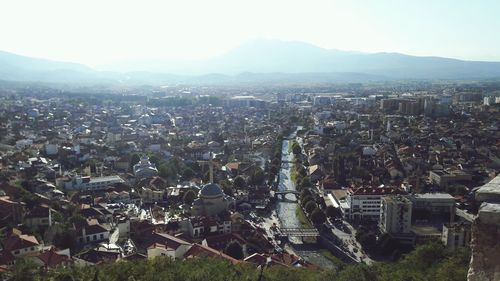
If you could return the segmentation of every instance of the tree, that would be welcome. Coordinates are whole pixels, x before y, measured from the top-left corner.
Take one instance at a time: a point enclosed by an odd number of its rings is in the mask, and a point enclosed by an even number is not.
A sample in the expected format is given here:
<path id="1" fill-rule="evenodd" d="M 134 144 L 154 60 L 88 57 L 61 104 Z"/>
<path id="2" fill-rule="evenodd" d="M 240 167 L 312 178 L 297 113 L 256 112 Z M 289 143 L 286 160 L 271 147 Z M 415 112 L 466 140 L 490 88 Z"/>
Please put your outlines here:
<path id="1" fill-rule="evenodd" d="M 135 154 L 132 154 L 130 162 L 130 168 L 132 171 L 133 166 L 139 162 L 140 160 L 140 155 L 137 153 L 133 153 Z"/>
<path id="2" fill-rule="evenodd" d="M 31 260 L 30 259 L 20 258 L 21 259 L 16 259 L 16 261 L 14 265 L 9 269 L 8 273 L 9 277 L 7 280 L 18 281 L 29 281 L 33 280 L 33 277 L 37 275 L 36 271 L 37 267 L 35 263 Z"/>
<path id="3" fill-rule="evenodd" d="M 250 178 L 251 184 L 254 185 L 260 185 L 264 183 L 265 179 L 265 175 L 261 168 L 257 167 L 254 172 Z"/>
<path id="4" fill-rule="evenodd" d="M 301 204 L 304 208 L 308 203 L 309 202 L 314 202 L 314 201 L 311 195 L 306 195 L 305 197 L 301 199 Z"/>
<path id="5" fill-rule="evenodd" d="M 246 186 L 246 182 L 244 178 L 240 176 L 239 176 L 235 177 L 235 178 L 233 182 L 233 187 L 235 187 L 237 189 L 242 189 Z"/>
<path id="6" fill-rule="evenodd" d="M 364 247 L 369 249 L 374 247 L 375 245 L 376 247 L 376 237 L 375 233 L 364 227 L 360 227 L 355 236 L 356 240 Z"/>
<path id="7" fill-rule="evenodd" d="M 150 162 L 156 166 L 157 167 L 161 164 L 161 160 L 160 156 L 159 156 L 156 154 L 152 154 L 149 158 Z"/>
<path id="8" fill-rule="evenodd" d="M 173 163 L 169 161 L 161 164 L 158 169 L 160 177 L 167 179 L 176 180 L 177 180 L 177 170 L 174 163 Z"/>
<path id="9" fill-rule="evenodd" d="M 228 255 L 236 259 L 240 260 L 244 258 L 244 255 L 242 246 L 236 241 L 231 241 L 226 247 L 224 252 Z"/>
<path id="10" fill-rule="evenodd" d="M 297 155 L 301 154 L 302 150 L 301 146 L 295 141 L 292 144 L 292 150 L 293 154 Z"/>
<path id="11" fill-rule="evenodd" d="M 311 197 L 312 195 L 310 190 L 308 189 L 304 189 L 303 191 L 302 189 L 300 196 L 301 200 L 305 200 L 303 199 L 307 197 L 307 196 Z"/>
<path id="12" fill-rule="evenodd" d="M 195 175 L 195 173 L 191 168 L 187 167 L 184 170 L 183 168 L 182 175 L 182 179 L 184 180 L 188 180 L 192 179 Z"/>
<path id="13" fill-rule="evenodd" d="M 305 204 L 305 209 L 307 213 L 311 213 L 314 209 L 318 207 L 316 203 L 312 201 L 309 201 L 309 202 Z"/>
<path id="14" fill-rule="evenodd" d="M 60 248 L 61 249 L 66 249 L 68 248 L 72 250 L 76 247 L 76 236 L 74 232 L 69 229 L 64 229 L 63 231 L 59 231 L 55 234 L 54 239 L 54 245 Z"/>
<path id="15" fill-rule="evenodd" d="M 311 187 L 312 185 L 309 177 L 305 176 L 307 177 L 302 178 L 302 179 L 299 184 L 301 189 L 308 188 L 306 187 Z"/>
<path id="16" fill-rule="evenodd" d="M 334 176 L 339 184 L 344 185 L 345 185 L 346 181 L 345 162 L 344 164 L 345 161 L 343 156 L 340 156 L 336 158 L 334 162 Z"/>
<path id="17" fill-rule="evenodd" d="M 323 211 L 316 207 L 312 212 L 310 218 L 311 216 L 311 220 L 314 224 L 319 225 L 317 224 L 322 224 L 326 221 L 326 217 Z"/>
<path id="18" fill-rule="evenodd" d="M 326 215 L 330 218 L 341 218 L 342 216 L 342 211 L 338 208 L 333 207 L 335 206 L 328 206 L 326 209 Z"/>
<path id="19" fill-rule="evenodd" d="M 191 205 L 193 203 L 197 196 L 194 190 L 190 189 L 184 194 L 183 198 L 183 202 L 187 205 Z"/>

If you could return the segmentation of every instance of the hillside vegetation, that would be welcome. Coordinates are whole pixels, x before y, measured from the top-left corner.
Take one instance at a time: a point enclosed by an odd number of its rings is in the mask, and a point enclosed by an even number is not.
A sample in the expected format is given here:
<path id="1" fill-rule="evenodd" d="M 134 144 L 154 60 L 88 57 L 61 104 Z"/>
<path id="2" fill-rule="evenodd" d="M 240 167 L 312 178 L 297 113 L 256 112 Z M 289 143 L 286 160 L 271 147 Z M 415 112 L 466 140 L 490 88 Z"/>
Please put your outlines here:
<path id="1" fill-rule="evenodd" d="M 20 261 L 6 274 L 7 280 L 42 280 L 67 281 L 71 280 L 132 281 L 142 280 L 146 281 L 163 280 L 181 281 L 210 280 L 259 280 L 260 270 L 251 264 L 232 265 L 223 260 L 213 259 L 193 259 L 185 261 L 174 261 L 167 258 L 155 258 L 157 259 L 130 262 L 124 261 L 96 266 L 58 268 L 45 270 L 36 268 L 27 261 Z M 337 281 L 398 281 L 421 280 L 462 281 L 466 280 L 470 255 L 466 249 L 461 249 L 454 252 L 446 251 L 440 244 L 429 244 L 418 247 L 395 263 L 377 263 L 372 266 L 361 265 L 349 265 L 337 270 L 316 270 L 296 268 L 287 268 L 279 266 L 272 266 L 264 269 L 262 280 L 304 281 L 313 280 L 324 281 L 328 280 Z"/>

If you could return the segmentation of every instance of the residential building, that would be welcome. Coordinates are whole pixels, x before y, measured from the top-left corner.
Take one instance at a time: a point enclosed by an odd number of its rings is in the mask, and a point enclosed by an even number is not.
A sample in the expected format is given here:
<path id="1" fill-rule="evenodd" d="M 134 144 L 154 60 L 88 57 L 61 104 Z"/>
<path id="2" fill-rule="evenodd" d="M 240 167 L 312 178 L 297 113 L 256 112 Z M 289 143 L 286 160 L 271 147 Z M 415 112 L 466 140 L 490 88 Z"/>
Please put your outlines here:
<path id="1" fill-rule="evenodd" d="M 409 197 L 412 202 L 412 220 L 416 221 L 420 220 L 427 221 L 435 220 L 452 222 L 454 220 L 455 212 L 455 201 L 454 197 L 447 193 L 426 193 L 422 194 L 415 194 Z"/>

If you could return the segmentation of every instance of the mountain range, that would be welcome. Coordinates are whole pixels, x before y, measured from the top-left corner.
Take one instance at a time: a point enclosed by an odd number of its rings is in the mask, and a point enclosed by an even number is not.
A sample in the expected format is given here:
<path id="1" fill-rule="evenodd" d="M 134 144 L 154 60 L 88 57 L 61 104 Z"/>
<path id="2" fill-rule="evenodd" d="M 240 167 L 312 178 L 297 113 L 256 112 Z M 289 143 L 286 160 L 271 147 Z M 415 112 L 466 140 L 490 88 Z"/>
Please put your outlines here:
<path id="1" fill-rule="evenodd" d="M 404 79 L 423 79 L 427 80 L 440 79 L 500 79 L 500 62 L 469 61 L 438 57 L 423 57 L 394 53 L 366 53 L 324 49 L 307 43 L 272 40 L 254 40 L 235 48 L 223 55 L 200 61 L 166 61 L 158 60 L 126 62 L 103 66 L 96 69 L 80 64 L 27 57 L 0 51 L 0 80 L 17 81 L 30 81 L 56 83 L 78 83 L 82 84 L 97 83 L 159 84 L 172 83 L 247 83 L 270 82 L 291 83 L 312 82 L 317 83 L 378 81 Z"/>

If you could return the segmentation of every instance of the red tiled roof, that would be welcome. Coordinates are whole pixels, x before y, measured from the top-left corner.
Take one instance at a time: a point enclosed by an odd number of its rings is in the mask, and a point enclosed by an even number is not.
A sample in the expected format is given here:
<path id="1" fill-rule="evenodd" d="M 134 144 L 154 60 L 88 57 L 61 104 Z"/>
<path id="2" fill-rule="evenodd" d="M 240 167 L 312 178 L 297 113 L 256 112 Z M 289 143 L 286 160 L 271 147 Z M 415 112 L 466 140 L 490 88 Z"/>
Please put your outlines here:
<path id="1" fill-rule="evenodd" d="M 26 248 L 39 245 L 39 243 L 35 237 L 33 236 L 21 234 L 22 235 L 13 235 L 5 239 L 4 238 L 3 245 L 5 250 L 10 251 Z"/>
<path id="2" fill-rule="evenodd" d="M 217 250 L 223 250 L 226 246 L 228 244 L 233 240 L 237 241 L 242 245 L 247 243 L 247 241 L 237 234 L 232 233 L 230 234 L 222 234 L 213 236 L 209 236 L 205 238 L 206 241 L 208 246 L 213 248 Z"/>
<path id="3" fill-rule="evenodd" d="M 15 258 L 11 253 L 11 252 L 6 250 L 2 250 L 1 252 L 0 250 L 0 265 L 8 265 L 12 263 L 15 259 Z"/>
<path id="4" fill-rule="evenodd" d="M 224 259 L 227 260 L 233 264 L 237 264 L 242 262 L 232 257 L 214 249 L 210 247 L 198 244 L 193 244 L 191 248 L 184 254 L 184 258 L 189 259 L 189 258 L 200 257 L 210 257 L 214 258 L 219 257 Z"/>
<path id="5" fill-rule="evenodd" d="M 164 233 L 153 233 L 150 237 L 148 242 L 145 244 L 147 249 L 148 248 L 152 247 L 150 246 L 158 245 L 162 245 L 169 248 L 173 249 L 177 249 L 179 246 L 184 245 L 190 245 L 190 243 L 171 235 Z"/>
<path id="6" fill-rule="evenodd" d="M 71 259 L 69 257 L 65 255 L 61 255 L 55 252 L 53 248 L 51 250 L 40 253 L 37 257 L 38 258 L 43 262 L 46 267 L 55 267 L 62 264 L 68 263 Z"/>

